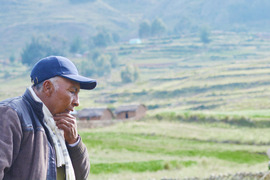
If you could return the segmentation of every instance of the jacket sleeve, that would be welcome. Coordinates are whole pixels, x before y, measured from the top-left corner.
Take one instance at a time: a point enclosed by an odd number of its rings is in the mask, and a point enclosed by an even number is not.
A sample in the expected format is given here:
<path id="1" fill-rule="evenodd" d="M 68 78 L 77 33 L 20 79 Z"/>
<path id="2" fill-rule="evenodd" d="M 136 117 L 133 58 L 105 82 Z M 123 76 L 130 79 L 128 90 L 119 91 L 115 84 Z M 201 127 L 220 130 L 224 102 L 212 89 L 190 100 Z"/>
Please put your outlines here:
<path id="1" fill-rule="evenodd" d="M 90 164 L 89 157 L 86 146 L 83 143 L 81 139 L 81 137 L 79 137 L 80 139 L 79 143 L 75 146 L 74 147 L 68 146 L 67 146 L 72 163 L 73 167 L 75 172 L 76 180 L 86 180 L 90 172 Z"/>
<path id="2" fill-rule="evenodd" d="M 0 106 L 0 133 L 1 131 L 0 140 L 0 179 L 2 179 L 9 170 L 17 156 L 19 151 L 22 137 L 22 131 L 20 123 L 20 121 L 16 112 L 16 111 L 9 107 L 5 106 Z"/>

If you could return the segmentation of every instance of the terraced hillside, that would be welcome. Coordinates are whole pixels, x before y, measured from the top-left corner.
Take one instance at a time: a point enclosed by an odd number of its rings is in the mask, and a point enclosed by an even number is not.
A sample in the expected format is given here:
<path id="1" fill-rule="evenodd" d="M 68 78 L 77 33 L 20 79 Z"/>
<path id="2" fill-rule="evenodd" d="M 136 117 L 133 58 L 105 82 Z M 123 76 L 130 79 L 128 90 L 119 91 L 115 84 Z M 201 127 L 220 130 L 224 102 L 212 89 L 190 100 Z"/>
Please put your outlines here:
<path id="1" fill-rule="evenodd" d="M 80 108 L 98 106 L 106 106 L 112 108 L 122 104 L 141 103 L 145 104 L 149 109 L 148 113 L 153 114 L 164 112 L 176 112 L 183 113 L 189 111 L 209 113 L 224 113 L 263 117 L 268 118 L 269 116 L 268 110 L 270 106 L 269 98 L 270 82 L 270 75 L 269 52 L 270 40 L 262 34 L 241 33 L 243 34 L 219 32 L 212 32 L 211 37 L 211 42 L 204 45 L 196 34 L 188 36 L 169 37 L 161 39 L 151 39 L 145 40 L 140 44 L 133 44 L 123 43 L 108 47 L 103 50 L 104 53 L 117 53 L 121 66 L 113 70 L 110 76 L 102 77 L 93 77 L 98 79 L 98 88 L 90 93 L 86 91 L 81 91 L 81 104 Z M 30 83 L 28 79 L 28 72 L 27 68 L 16 62 L 14 63 L 7 63 L 1 67 L 0 72 L 1 81 L 3 85 L 0 91 L 1 99 L 9 97 L 13 95 L 20 95 Z M 120 71 L 126 65 L 130 65 L 138 67 L 139 71 L 139 80 L 134 83 L 125 84 L 121 82 Z M 75 63 L 84 58 L 70 57 Z M 28 84 L 24 85 L 27 80 Z"/>
<path id="2" fill-rule="evenodd" d="M 261 115 L 266 114 L 270 106 L 269 99 L 268 101 L 270 78 L 269 50 L 270 41 L 263 38 L 258 34 L 213 33 L 211 43 L 206 45 L 200 42 L 199 38 L 195 36 L 165 38 L 160 40 L 154 39 L 149 40 L 137 45 L 122 44 L 120 46 L 108 48 L 106 52 L 117 51 L 122 64 L 130 64 L 139 67 L 140 75 L 140 79 L 136 83 L 130 84 L 121 84 L 119 69 L 113 72 L 111 77 L 106 77 L 106 79 L 100 79 L 99 88 L 89 99 L 94 100 L 90 102 L 82 101 L 83 106 L 99 105 L 115 107 L 119 104 L 136 102 L 143 103 L 147 105 L 151 113 L 155 113 L 163 111 L 170 111 L 179 112 L 188 111 L 235 112 L 244 115 L 249 112 L 256 111 L 260 111 Z M 109 101 L 105 101 L 108 100 L 115 103 L 101 103 Z M 83 94 L 83 97 L 88 97 Z"/>

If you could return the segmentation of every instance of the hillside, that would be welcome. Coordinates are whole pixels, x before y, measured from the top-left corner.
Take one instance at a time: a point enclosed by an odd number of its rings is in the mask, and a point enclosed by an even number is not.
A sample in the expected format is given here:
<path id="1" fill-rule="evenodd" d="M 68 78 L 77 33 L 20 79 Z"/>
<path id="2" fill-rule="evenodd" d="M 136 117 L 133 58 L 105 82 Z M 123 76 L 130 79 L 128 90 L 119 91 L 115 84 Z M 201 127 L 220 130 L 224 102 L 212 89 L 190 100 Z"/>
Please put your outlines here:
<path id="1" fill-rule="evenodd" d="M 119 34 L 122 41 L 126 41 L 131 38 L 137 37 L 139 24 L 144 20 L 152 21 L 156 18 L 160 18 L 165 22 L 167 29 L 167 33 L 183 33 L 197 31 L 203 26 L 207 26 L 214 30 L 251 31 L 267 31 L 269 19 L 268 10 L 270 6 L 269 2 L 264 0 L 258 0 L 250 2 L 246 0 L 229 1 L 203 0 L 141 0 L 129 1 L 119 0 L 115 1 L 105 0 L 91 0 L 80 3 L 72 3 L 68 0 L 54 1 L 50 0 L 42 1 L 33 0 L 27 1 L 12 0 L 8 1 L 0 0 L 0 42 L 1 46 L 0 53 L 0 59 L 7 59 L 11 54 L 15 54 L 17 58 L 20 58 L 20 54 L 26 43 L 29 43 L 32 36 L 38 36 L 42 35 L 49 36 L 56 36 L 64 39 L 69 43 L 74 37 L 79 36 L 85 40 L 97 33 L 97 28 L 102 26 L 111 32 L 115 32 Z"/>
<path id="2" fill-rule="evenodd" d="M 212 32 L 211 37 L 211 42 L 208 44 L 203 44 L 197 35 L 187 36 L 172 36 L 161 39 L 153 39 L 145 40 L 140 44 L 134 44 L 122 43 L 108 47 L 103 50 L 105 54 L 113 52 L 117 53 L 121 65 L 112 70 L 111 74 L 103 77 L 99 76 L 94 76 L 98 81 L 98 86 L 93 92 L 83 91 L 82 90 L 79 109 L 86 107 L 109 107 L 113 109 L 120 105 L 125 104 L 144 103 L 148 108 L 148 115 L 154 115 L 166 112 L 173 112 L 183 114 L 187 112 L 194 112 L 212 115 L 247 117 L 254 119 L 269 119 L 270 115 L 268 111 L 270 104 L 268 100 L 270 87 L 269 79 L 270 79 L 269 53 L 270 41 L 264 34 L 256 33 L 240 33 Z M 26 86 L 30 86 L 29 73 L 26 67 L 16 62 L 7 64 L 0 69 L 1 84 L 0 99 L 22 94 Z M 122 83 L 120 76 L 121 71 L 127 65 L 138 67 L 139 71 L 139 79 L 133 83 Z M 80 62 L 84 57 L 79 58 L 70 56 L 72 57 L 68 57 L 76 63 Z"/>
<path id="3" fill-rule="evenodd" d="M 183 111 L 187 110 L 228 111 L 269 109 L 270 105 L 268 99 L 269 91 L 270 68 L 268 64 L 269 60 L 269 40 L 263 40 L 258 34 L 212 33 L 212 42 L 206 46 L 200 42 L 199 38 L 195 36 L 175 37 L 146 41 L 139 45 L 122 45 L 119 51 L 120 57 L 123 63 L 128 64 L 134 64 L 140 68 L 140 81 L 134 84 L 119 85 L 119 76 L 113 76 L 105 82 L 100 84 L 104 90 L 103 94 L 98 102 L 102 102 L 102 99 L 108 99 L 123 103 L 138 101 L 146 104 L 152 111 L 163 109 Z"/>

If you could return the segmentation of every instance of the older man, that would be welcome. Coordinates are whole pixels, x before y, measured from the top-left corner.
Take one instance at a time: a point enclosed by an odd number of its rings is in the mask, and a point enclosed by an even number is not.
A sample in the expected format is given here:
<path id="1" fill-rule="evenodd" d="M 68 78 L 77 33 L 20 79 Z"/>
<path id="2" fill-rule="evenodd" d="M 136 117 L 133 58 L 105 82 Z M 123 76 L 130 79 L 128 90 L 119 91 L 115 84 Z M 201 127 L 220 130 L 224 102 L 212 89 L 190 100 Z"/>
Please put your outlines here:
<path id="1" fill-rule="evenodd" d="M 86 148 L 77 132 L 76 121 L 75 117 L 70 114 L 79 103 L 78 96 L 80 89 L 94 89 L 96 86 L 96 81 L 79 75 L 75 66 L 69 59 L 59 56 L 50 56 L 39 61 L 32 70 L 31 74 L 31 78 L 33 85 L 27 89 L 23 96 L 8 99 L 0 102 L 0 179 L 25 180 L 31 180 L 46 179 L 51 180 L 58 179 L 77 180 L 87 179 L 90 168 L 89 158 Z"/>

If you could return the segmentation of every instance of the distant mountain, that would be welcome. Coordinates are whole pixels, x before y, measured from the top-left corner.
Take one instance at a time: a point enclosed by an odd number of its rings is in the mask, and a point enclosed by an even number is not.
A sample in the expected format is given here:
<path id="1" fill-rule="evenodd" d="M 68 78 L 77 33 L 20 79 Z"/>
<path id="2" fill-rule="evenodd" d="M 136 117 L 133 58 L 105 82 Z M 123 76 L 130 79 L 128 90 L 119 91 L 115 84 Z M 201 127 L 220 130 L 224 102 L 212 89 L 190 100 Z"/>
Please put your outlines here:
<path id="1" fill-rule="evenodd" d="M 112 0 L 84 0 L 80 3 L 73 3 L 81 0 L 61 0 L 56 1 L 52 0 L 8 0 L 10 1 L 0 0 L 0 58 L 6 58 L 12 53 L 19 54 L 27 42 L 29 42 L 32 36 L 41 35 L 53 35 L 61 37 L 69 41 L 76 36 L 87 38 L 96 34 L 98 27 L 105 27 L 109 32 L 119 33 L 121 40 L 127 40 L 138 36 L 138 28 L 140 23 L 145 20 L 152 21 L 156 18 L 162 19 L 166 25 L 168 33 L 186 33 L 197 30 L 203 26 L 207 26 L 211 29 L 237 31 L 268 31 L 270 24 L 270 14 L 268 10 L 270 9 L 270 1 L 266 0 L 228 0 L 224 1 L 216 0 Z"/>

